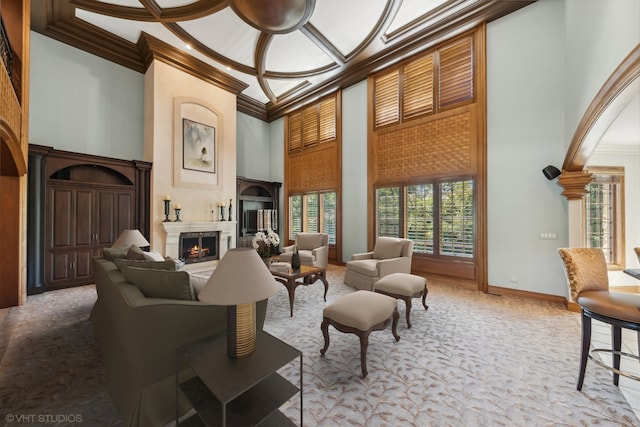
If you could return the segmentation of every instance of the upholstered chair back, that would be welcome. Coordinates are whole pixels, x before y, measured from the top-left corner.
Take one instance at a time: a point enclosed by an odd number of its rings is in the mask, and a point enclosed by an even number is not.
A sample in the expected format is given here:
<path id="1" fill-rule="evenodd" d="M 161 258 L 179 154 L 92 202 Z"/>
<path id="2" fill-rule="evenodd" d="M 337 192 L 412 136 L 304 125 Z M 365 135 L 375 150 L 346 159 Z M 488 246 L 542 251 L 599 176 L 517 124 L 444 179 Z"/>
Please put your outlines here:
<path id="1" fill-rule="evenodd" d="M 298 250 L 312 250 L 324 246 L 328 246 L 328 234 L 324 233 L 300 232 L 296 234 L 296 246 Z"/>
<path id="2" fill-rule="evenodd" d="M 589 290 L 594 291 L 607 291 L 609 287 L 606 262 L 603 251 L 598 248 L 560 248 L 558 251 L 562 260 L 571 295 L 573 301 L 577 301 L 577 297 L 581 292 Z"/>

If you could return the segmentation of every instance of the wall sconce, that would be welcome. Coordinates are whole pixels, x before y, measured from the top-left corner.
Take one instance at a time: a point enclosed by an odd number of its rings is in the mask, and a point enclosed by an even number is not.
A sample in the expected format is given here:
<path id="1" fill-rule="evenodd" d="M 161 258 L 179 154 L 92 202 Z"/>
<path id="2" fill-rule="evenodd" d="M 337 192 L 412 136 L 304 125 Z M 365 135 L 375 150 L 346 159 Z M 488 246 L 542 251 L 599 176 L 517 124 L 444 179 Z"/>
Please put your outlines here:
<path id="1" fill-rule="evenodd" d="M 561 175 L 561 171 L 557 168 L 555 166 L 549 165 L 542 170 L 542 171 L 545 176 L 548 180 L 552 180 L 556 178 Z"/>

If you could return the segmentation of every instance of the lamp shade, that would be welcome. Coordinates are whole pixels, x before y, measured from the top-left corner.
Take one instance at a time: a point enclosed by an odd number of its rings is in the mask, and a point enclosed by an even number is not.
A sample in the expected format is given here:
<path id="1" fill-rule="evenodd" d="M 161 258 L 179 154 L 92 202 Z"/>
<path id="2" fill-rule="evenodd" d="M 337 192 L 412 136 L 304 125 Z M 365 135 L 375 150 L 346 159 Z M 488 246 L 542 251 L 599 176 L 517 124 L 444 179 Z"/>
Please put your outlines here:
<path id="1" fill-rule="evenodd" d="M 124 230 L 113 244 L 112 247 L 127 247 L 133 245 L 140 247 L 145 247 L 150 246 L 150 244 L 141 233 L 138 229 L 128 229 Z"/>
<path id="2" fill-rule="evenodd" d="M 210 277 L 205 286 L 198 295 L 198 300 L 217 305 L 234 305 L 251 303 L 265 299 L 276 293 L 280 288 L 273 276 L 259 256 L 253 248 L 234 248 L 227 251 Z"/>

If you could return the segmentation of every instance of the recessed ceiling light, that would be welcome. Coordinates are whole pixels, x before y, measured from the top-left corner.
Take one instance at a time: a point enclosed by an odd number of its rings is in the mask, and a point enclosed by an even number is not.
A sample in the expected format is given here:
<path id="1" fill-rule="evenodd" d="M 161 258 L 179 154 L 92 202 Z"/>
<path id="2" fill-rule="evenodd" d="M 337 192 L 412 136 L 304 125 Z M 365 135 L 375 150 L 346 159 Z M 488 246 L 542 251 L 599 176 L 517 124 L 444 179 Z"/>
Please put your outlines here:
<path id="1" fill-rule="evenodd" d="M 185 45 L 186 49 L 191 50 L 192 48 L 193 47 L 189 44 L 187 44 Z"/>

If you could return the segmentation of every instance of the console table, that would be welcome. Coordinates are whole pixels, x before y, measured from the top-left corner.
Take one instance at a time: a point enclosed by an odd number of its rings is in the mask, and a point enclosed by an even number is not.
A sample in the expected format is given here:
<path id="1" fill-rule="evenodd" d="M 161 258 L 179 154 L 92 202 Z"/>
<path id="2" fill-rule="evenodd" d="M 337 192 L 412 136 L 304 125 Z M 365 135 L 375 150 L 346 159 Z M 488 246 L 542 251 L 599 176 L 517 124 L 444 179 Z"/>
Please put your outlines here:
<path id="1" fill-rule="evenodd" d="M 178 387 L 182 390 L 193 406 L 197 414 L 182 422 L 187 425 L 226 426 L 273 425 L 282 426 L 296 424 L 277 409 L 298 393 L 300 397 L 300 426 L 303 426 L 303 377 L 302 352 L 263 331 L 257 331 L 255 351 L 247 357 L 236 359 L 228 357 L 226 346 L 226 334 L 223 333 L 202 341 L 182 347 L 177 350 L 177 356 L 185 361 L 195 372 L 195 377 L 182 381 L 179 377 L 179 369 L 176 365 L 176 402 L 178 398 Z M 300 383 L 298 387 L 275 372 L 299 357 L 300 371 Z M 175 416 L 178 425 L 179 413 Z"/>

